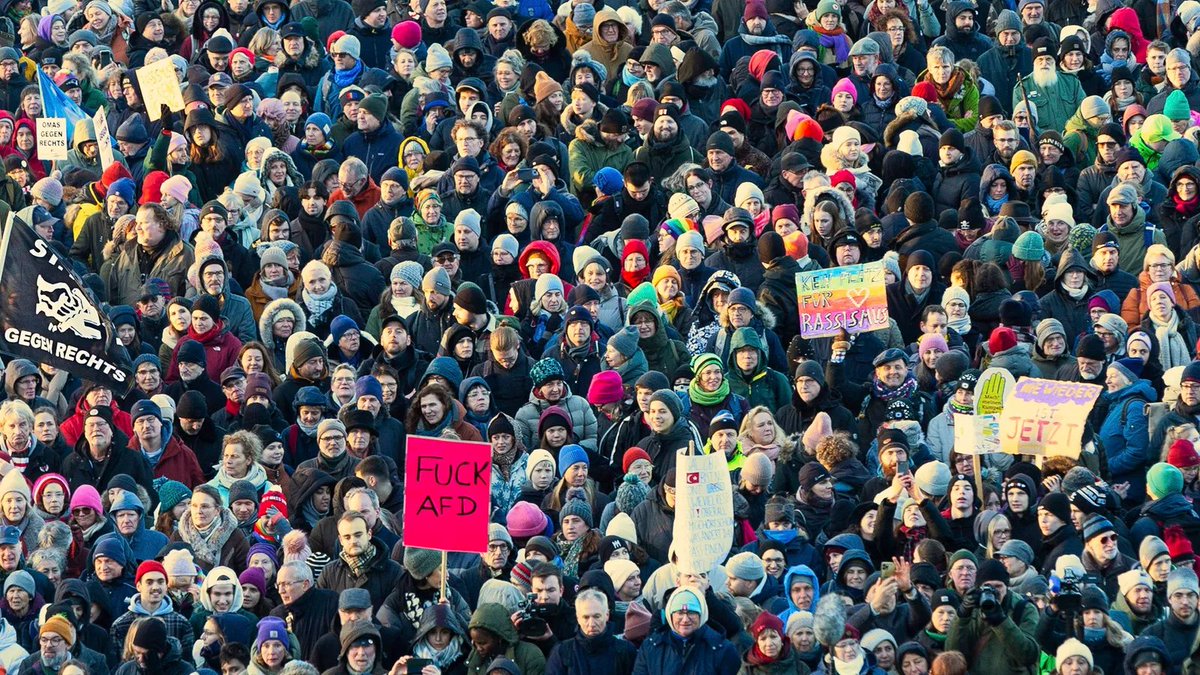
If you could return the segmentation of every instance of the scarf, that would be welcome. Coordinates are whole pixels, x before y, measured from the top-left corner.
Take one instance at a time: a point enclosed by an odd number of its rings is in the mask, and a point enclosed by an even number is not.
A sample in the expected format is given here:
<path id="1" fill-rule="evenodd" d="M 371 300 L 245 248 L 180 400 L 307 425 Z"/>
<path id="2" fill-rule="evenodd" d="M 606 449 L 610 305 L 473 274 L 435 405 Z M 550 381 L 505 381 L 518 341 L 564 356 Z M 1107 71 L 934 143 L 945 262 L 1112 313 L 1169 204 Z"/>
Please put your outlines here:
<path id="1" fill-rule="evenodd" d="M 1069 297 L 1075 300 L 1080 300 L 1086 295 L 1089 289 L 1086 283 L 1078 289 L 1073 289 L 1063 286 L 1062 289 L 1067 293 Z"/>
<path id="2" fill-rule="evenodd" d="M 782 643 L 781 649 L 778 655 L 774 658 L 768 657 L 761 652 L 756 642 L 746 656 L 746 660 L 749 664 L 757 666 L 763 666 L 778 662 L 784 659 L 788 656 L 791 647 L 790 640 L 785 639 Z"/>
<path id="3" fill-rule="evenodd" d="M 984 201 L 989 213 L 994 214 L 998 214 L 1002 206 L 1008 202 L 1009 198 L 1007 194 L 998 199 L 994 199 L 989 195 L 984 196 Z"/>
<path id="4" fill-rule="evenodd" d="M 356 578 L 363 576 L 376 554 L 376 550 L 373 544 L 368 544 L 367 548 L 361 556 L 349 556 L 344 549 L 340 552 L 339 557 L 347 566 L 352 576 Z"/>
<path id="5" fill-rule="evenodd" d="M 622 83 L 628 88 L 639 82 L 645 81 L 644 78 L 634 76 L 629 71 L 627 66 L 622 66 L 621 73 Z"/>
<path id="6" fill-rule="evenodd" d="M 964 70 L 960 68 L 955 68 L 952 72 L 951 77 L 943 84 L 933 83 L 938 95 L 939 99 L 943 102 L 953 98 L 960 93 L 966 74 Z"/>
<path id="7" fill-rule="evenodd" d="M 726 400 L 730 394 L 730 388 L 728 379 L 723 378 L 722 382 L 717 391 L 713 392 L 707 392 L 700 387 L 697 379 L 693 378 L 688 386 L 688 393 L 691 401 L 698 405 L 705 406 L 715 406 L 720 404 Z"/>
<path id="8" fill-rule="evenodd" d="M 902 557 L 906 559 L 911 560 L 919 543 L 925 539 L 927 539 L 929 534 L 927 526 L 921 526 L 911 527 L 901 525 L 899 531 L 904 541 Z"/>
<path id="9" fill-rule="evenodd" d="M 333 70 L 331 79 L 333 83 L 338 89 L 342 89 L 352 85 L 359 79 L 364 70 L 364 63 L 360 60 L 356 60 L 354 65 L 351 69 L 343 71 Z"/>
<path id="10" fill-rule="evenodd" d="M 572 542 L 566 543 L 560 545 L 563 564 L 563 574 L 578 579 L 580 558 L 584 542 L 586 535 L 578 538 Z"/>
<path id="11" fill-rule="evenodd" d="M 237 528 L 237 521 L 228 509 L 222 508 L 217 518 L 206 528 L 202 530 L 192 523 L 190 512 L 184 514 L 178 523 L 180 538 L 191 546 L 198 561 L 213 566 L 221 565 L 221 554 L 223 546 Z"/>
<path id="12" fill-rule="evenodd" d="M 506 474 L 515 462 L 518 456 L 520 449 L 515 441 L 510 450 L 504 453 L 497 453 L 493 444 L 492 460 L 493 464 L 496 468 L 500 469 Z"/>
<path id="13" fill-rule="evenodd" d="M 635 288 L 646 280 L 650 276 L 651 270 L 648 264 L 647 266 L 637 271 L 630 271 L 623 268 L 621 274 L 622 279 L 631 289 Z"/>
<path id="14" fill-rule="evenodd" d="M 818 23 L 811 27 L 818 35 L 821 48 L 827 50 L 832 48 L 837 63 L 844 63 L 849 57 L 849 45 L 844 28 L 840 25 L 831 31 L 824 28 Z"/>
<path id="15" fill-rule="evenodd" d="M 940 647 L 944 645 L 947 639 L 948 635 L 939 633 L 930 629 L 925 629 L 924 634 L 932 643 Z"/>
<path id="16" fill-rule="evenodd" d="M 921 291 L 917 291 L 906 278 L 904 282 L 904 287 L 907 293 L 913 297 L 917 302 L 919 304 L 923 304 L 925 301 L 932 287 L 932 284 Z"/>
<path id="17" fill-rule="evenodd" d="M 915 395 L 918 389 L 918 384 L 911 370 L 905 380 L 898 388 L 891 389 L 875 376 L 873 376 L 872 389 L 872 396 L 888 404 L 894 400 L 910 398 Z"/>
<path id="18" fill-rule="evenodd" d="M 1176 209 L 1180 214 L 1189 217 L 1200 211 L 1200 192 L 1190 200 L 1182 200 L 1177 193 L 1172 195 L 1172 199 Z"/>
<path id="19" fill-rule="evenodd" d="M 961 404 L 952 399 L 948 403 L 952 412 L 969 415 L 974 415 L 974 406 L 969 404 Z"/>
<path id="20" fill-rule="evenodd" d="M 330 309 L 338 292 L 336 283 L 331 283 L 329 288 L 324 294 L 318 295 L 311 294 L 306 287 L 302 292 L 302 298 L 306 308 L 310 310 L 310 318 L 320 316 Z"/>
<path id="21" fill-rule="evenodd" d="M 781 451 L 781 447 L 777 442 L 769 445 L 751 444 L 743 446 L 746 457 L 757 452 L 764 454 L 774 463 L 777 460 Z"/>
<path id="22" fill-rule="evenodd" d="M 189 326 L 187 333 L 188 337 L 202 344 L 207 345 L 214 339 L 219 336 L 224 328 L 224 322 L 217 319 L 211 329 L 203 333 L 197 333 L 193 327 Z"/>
<path id="23" fill-rule="evenodd" d="M 462 656 L 463 636 L 455 634 L 445 648 L 438 650 L 431 646 L 427 641 L 423 640 L 413 646 L 413 655 L 418 658 L 431 660 L 435 666 L 444 671 L 448 669 Z"/>
<path id="24" fill-rule="evenodd" d="M 398 298 L 392 295 L 390 302 L 397 314 L 404 318 L 409 317 L 419 309 L 414 296 L 402 297 Z"/>
<path id="25" fill-rule="evenodd" d="M 971 319 L 969 313 L 960 319 L 948 319 L 947 326 L 955 331 L 958 335 L 963 336 L 970 332 L 972 328 Z"/>
<path id="26" fill-rule="evenodd" d="M 1178 330 L 1179 325 L 1178 312 L 1172 311 L 1168 322 L 1160 323 L 1151 313 L 1150 318 L 1155 330 L 1155 334 L 1160 345 L 1160 352 L 1159 359 L 1164 371 L 1176 366 L 1184 366 L 1191 361 L 1184 338 L 1180 334 Z"/>
<path id="27" fill-rule="evenodd" d="M 858 675 L 862 670 L 865 663 L 865 657 L 863 651 L 860 649 L 855 659 L 847 662 L 842 661 L 836 657 L 832 659 L 835 671 L 837 675 Z"/>
<path id="28" fill-rule="evenodd" d="M 331 459 L 319 453 L 317 457 L 317 468 L 336 477 L 341 474 L 350 458 L 349 452 L 345 452 L 337 458 Z"/>

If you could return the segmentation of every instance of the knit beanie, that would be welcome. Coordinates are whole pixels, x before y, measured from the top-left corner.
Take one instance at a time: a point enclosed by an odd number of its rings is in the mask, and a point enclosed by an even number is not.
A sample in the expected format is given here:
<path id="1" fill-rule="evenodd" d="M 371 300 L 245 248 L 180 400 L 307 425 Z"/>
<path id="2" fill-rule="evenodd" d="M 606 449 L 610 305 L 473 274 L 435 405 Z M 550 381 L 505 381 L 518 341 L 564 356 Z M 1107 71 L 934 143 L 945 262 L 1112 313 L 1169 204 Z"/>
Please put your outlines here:
<path id="1" fill-rule="evenodd" d="M 1146 482 L 1148 495 L 1155 500 L 1160 500 L 1168 496 L 1181 493 L 1183 489 L 1183 476 L 1181 470 L 1168 463 L 1158 462 L 1151 467 L 1147 474 Z M 4 484 L 0 482 L 0 492 Z"/>

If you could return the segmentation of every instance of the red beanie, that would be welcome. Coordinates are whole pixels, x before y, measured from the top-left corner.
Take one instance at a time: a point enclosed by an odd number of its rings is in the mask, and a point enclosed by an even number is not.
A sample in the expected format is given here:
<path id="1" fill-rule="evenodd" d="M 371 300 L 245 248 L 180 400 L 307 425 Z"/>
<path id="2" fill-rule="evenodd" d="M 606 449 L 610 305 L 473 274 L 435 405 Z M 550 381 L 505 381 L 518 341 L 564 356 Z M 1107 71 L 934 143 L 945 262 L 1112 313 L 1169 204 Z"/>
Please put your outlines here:
<path id="1" fill-rule="evenodd" d="M 929 103 L 939 103 L 939 100 L 936 89 L 932 83 L 926 81 L 922 81 L 913 86 L 912 91 L 912 95 L 923 99 Z"/>
<path id="2" fill-rule="evenodd" d="M 398 23 L 393 27 L 390 38 L 402 48 L 412 49 L 421 43 L 422 33 L 420 26 L 417 22 L 409 20 Z"/>
<path id="3" fill-rule="evenodd" d="M 244 47 L 239 47 L 231 51 L 230 56 L 231 59 L 234 55 L 241 54 L 246 55 L 251 64 L 254 65 L 256 60 L 254 53 L 250 50 Z"/>
<path id="4" fill-rule="evenodd" d="M 148 560 L 141 563 L 137 569 L 135 579 L 135 584 L 139 583 L 145 574 L 155 572 L 162 574 L 165 579 L 167 574 L 163 564 L 155 560 Z"/>
<path id="5" fill-rule="evenodd" d="M 268 511 L 271 507 L 275 507 L 284 518 L 288 518 L 288 506 L 283 493 L 276 491 L 268 491 L 263 496 L 260 503 L 258 514 L 259 518 L 266 516 Z"/>
<path id="6" fill-rule="evenodd" d="M 743 16 L 743 20 L 747 21 L 753 18 L 760 18 L 764 20 L 769 20 L 769 16 L 764 3 L 759 0 L 750 0 L 746 5 Z"/>
<path id="7" fill-rule="evenodd" d="M 1163 529 L 1163 540 L 1167 547 L 1172 561 L 1178 565 L 1182 562 L 1191 561 L 1195 556 L 1194 549 L 1192 544 L 1183 530 L 1179 525 L 1171 525 Z"/>
<path id="8" fill-rule="evenodd" d="M 772 613 L 768 612 L 762 612 L 749 628 L 750 635 L 756 638 L 764 631 L 769 629 L 775 631 L 781 638 L 785 636 L 784 627 L 782 621 Z"/>
<path id="9" fill-rule="evenodd" d="M 622 469 L 624 473 L 628 473 L 632 464 L 639 459 L 643 459 L 647 461 L 652 461 L 649 455 L 644 449 L 636 446 L 628 449 L 624 454 L 622 461 Z"/>
<path id="10" fill-rule="evenodd" d="M 1014 331 L 1010 328 L 1002 326 L 993 330 L 989 338 L 988 343 L 989 352 L 994 355 L 1012 348 L 1018 345 Z"/>
<path id="11" fill-rule="evenodd" d="M 146 175 L 143 181 L 143 187 L 139 204 L 145 204 L 152 203 L 157 204 L 161 202 L 161 188 L 163 183 L 169 178 L 168 174 L 162 171 L 153 171 Z"/>
<path id="12" fill-rule="evenodd" d="M 789 256 L 796 260 L 800 260 L 808 255 L 809 241 L 806 235 L 801 230 L 797 230 L 784 237 L 785 250 Z"/>
<path id="13" fill-rule="evenodd" d="M 333 32 L 327 39 L 326 43 L 326 53 L 331 52 L 333 43 L 337 41 L 341 36 L 348 34 L 344 31 L 341 30 Z"/>
<path id="14" fill-rule="evenodd" d="M 1193 442 L 1185 439 L 1177 439 L 1170 447 L 1167 458 L 1167 462 L 1174 467 L 1181 469 L 1200 466 L 1200 453 L 1198 453 Z"/>

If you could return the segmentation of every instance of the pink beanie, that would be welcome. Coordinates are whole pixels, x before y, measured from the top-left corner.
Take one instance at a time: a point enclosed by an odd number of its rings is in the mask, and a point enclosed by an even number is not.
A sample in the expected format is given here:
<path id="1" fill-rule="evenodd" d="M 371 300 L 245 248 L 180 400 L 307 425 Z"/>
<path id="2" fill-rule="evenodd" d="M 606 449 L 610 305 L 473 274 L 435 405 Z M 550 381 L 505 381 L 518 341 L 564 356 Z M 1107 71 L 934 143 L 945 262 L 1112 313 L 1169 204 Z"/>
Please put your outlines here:
<path id="1" fill-rule="evenodd" d="M 181 175 L 174 175 L 163 182 L 160 189 L 162 194 L 171 196 L 181 203 L 188 204 L 188 196 L 191 190 L 192 186 L 189 180 L 185 177 Z"/>
<path id="2" fill-rule="evenodd" d="M 239 584 L 250 584 L 256 587 L 259 591 L 260 595 L 266 595 L 266 582 L 265 575 L 262 569 L 257 567 L 249 567 L 239 575 Z"/>
<path id="3" fill-rule="evenodd" d="M 525 539 L 545 533 L 549 519 L 538 506 L 530 502 L 521 501 L 516 503 L 509 511 L 507 515 L 507 529 L 512 537 Z"/>
<path id="4" fill-rule="evenodd" d="M 624 390 L 622 380 L 619 373 L 613 370 L 605 370 L 594 376 L 587 392 L 587 399 L 590 404 L 596 406 L 620 402 L 624 397 Z"/>
<path id="5" fill-rule="evenodd" d="M 946 339 L 939 333 L 930 333 L 921 336 L 918 342 L 920 351 L 923 352 L 930 349 L 936 349 L 943 353 L 950 351 Z"/>
<path id="6" fill-rule="evenodd" d="M 64 476 L 56 473 L 45 473 L 34 481 L 32 492 L 35 502 L 40 505 L 41 493 L 49 483 L 56 483 L 61 487 L 69 503 L 71 495 L 71 490 Z"/>
<path id="7" fill-rule="evenodd" d="M 398 23 L 393 28 L 391 34 L 391 39 L 402 48 L 412 49 L 419 45 L 422 39 L 422 33 L 420 25 L 417 22 L 409 20 Z"/>
<path id="8" fill-rule="evenodd" d="M 856 104 L 858 94 L 855 85 L 847 78 L 842 78 L 833 86 L 831 93 L 831 102 L 838 93 L 849 93 Z"/>
<path id="9" fill-rule="evenodd" d="M 88 484 L 84 484 L 75 491 L 70 501 L 70 506 L 71 510 L 82 507 L 87 507 L 99 512 L 103 512 L 100 495 L 94 486 Z"/>

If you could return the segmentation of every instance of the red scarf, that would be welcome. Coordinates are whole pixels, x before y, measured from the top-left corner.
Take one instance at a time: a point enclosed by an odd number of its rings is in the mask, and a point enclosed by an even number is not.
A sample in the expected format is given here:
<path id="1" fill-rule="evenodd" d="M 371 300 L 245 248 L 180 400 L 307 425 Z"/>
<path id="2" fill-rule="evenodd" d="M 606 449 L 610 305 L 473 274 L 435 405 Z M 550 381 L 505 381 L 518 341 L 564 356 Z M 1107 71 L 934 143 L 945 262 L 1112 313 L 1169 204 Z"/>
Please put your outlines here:
<path id="1" fill-rule="evenodd" d="M 225 410 L 229 415 L 233 417 L 237 417 L 240 413 L 240 403 L 227 399 L 225 406 Z"/>
<path id="2" fill-rule="evenodd" d="M 1191 200 L 1183 201 L 1176 193 L 1172 195 L 1172 199 L 1178 212 L 1185 216 L 1190 217 L 1200 211 L 1200 192 Z"/>
<path id="3" fill-rule="evenodd" d="M 224 327 L 223 321 L 218 320 L 210 330 L 202 334 L 195 331 L 194 327 L 189 325 L 187 333 L 188 337 L 194 340 L 206 345 L 220 334 Z"/>
<path id="4" fill-rule="evenodd" d="M 776 658 L 772 659 L 763 654 L 759 648 L 756 640 L 754 645 L 748 653 L 746 658 L 752 665 L 761 666 L 771 664 L 779 661 L 787 657 L 791 647 L 790 640 L 784 637 L 780 653 Z"/>

